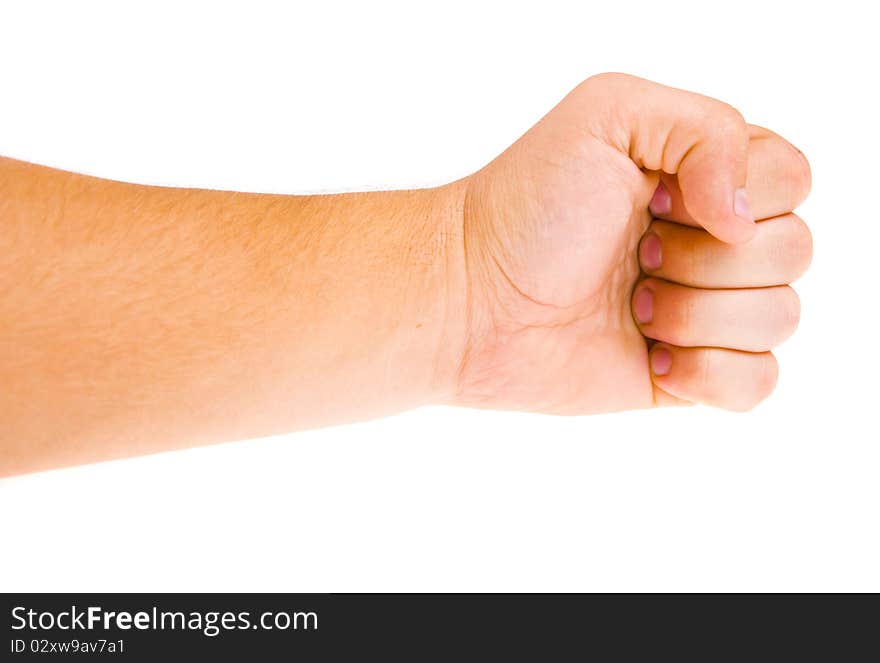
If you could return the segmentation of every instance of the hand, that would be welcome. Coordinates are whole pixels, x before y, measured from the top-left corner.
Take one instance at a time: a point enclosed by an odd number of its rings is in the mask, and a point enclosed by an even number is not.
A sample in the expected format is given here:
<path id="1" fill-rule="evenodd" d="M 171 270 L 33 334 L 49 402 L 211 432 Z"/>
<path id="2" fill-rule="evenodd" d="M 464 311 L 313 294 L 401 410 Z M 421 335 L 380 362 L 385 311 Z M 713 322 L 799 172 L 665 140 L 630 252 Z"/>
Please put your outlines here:
<path id="1" fill-rule="evenodd" d="M 737 111 L 721 102 L 621 74 L 606 74 L 586 80 L 506 152 L 467 181 L 463 220 L 467 291 L 466 341 L 458 375 L 456 403 L 475 406 L 575 414 L 698 402 L 736 410 L 748 409 L 767 396 L 776 384 L 777 364 L 770 350 L 794 332 L 799 316 L 799 300 L 788 284 L 805 270 L 811 258 L 811 237 L 804 223 L 790 212 L 806 197 L 810 183 L 810 169 L 803 155 L 782 138 L 763 128 L 747 125 Z"/>

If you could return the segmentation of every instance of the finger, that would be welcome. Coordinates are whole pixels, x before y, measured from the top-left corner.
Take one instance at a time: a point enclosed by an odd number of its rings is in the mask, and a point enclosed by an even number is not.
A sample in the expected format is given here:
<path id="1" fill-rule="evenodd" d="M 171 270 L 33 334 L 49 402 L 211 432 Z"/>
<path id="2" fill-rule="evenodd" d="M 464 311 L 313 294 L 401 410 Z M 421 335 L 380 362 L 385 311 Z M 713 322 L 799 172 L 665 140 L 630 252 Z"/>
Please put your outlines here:
<path id="1" fill-rule="evenodd" d="M 652 349 L 650 355 L 651 371 L 656 393 L 666 394 L 679 399 L 706 404 L 731 410 L 742 411 L 750 409 L 766 398 L 773 390 L 777 382 L 778 366 L 775 358 L 771 352 L 754 353 L 718 348 L 686 348 L 657 343 Z"/>
<path id="2" fill-rule="evenodd" d="M 810 167 L 804 155 L 786 140 L 767 129 L 749 125 L 748 165 L 746 189 L 755 219 L 765 219 L 790 212 L 803 202 L 809 193 L 811 182 Z M 656 217 L 694 226 L 701 225 L 688 211 L 684 203 L 681 189 L 676 176 L 663 174 L 651 204 L 652 211 Z"/>
<path id="3" fill-rule="evenodd" d="M 632 298 L 632 313 L 644 336 L 659 341 L 685 347 L 706 346 L 730 348 L 753 352 L 766 351 L 778 345 L 792 334 L 797 325 L 800 310 L 798 297 L 791 288 L 786 286 L 746 289 L 712 290 L 692 288 L 649 277 L 637 285 Z"/>
<path id="4" fill-rule="evenodd" d="M 812 255 L 812 237 L 805 223 L 796 215 L 789 214 L 757 223 L 757 234 L 749 243 L 734 245 L 723 243 L 701 229 L 655 219 L 641 241 L 638 253 L 642 270 L 655 277 L 699 288 L 750 288 L 789 284 L 797 278 L 808 268 Z"/>
<path id="5" fill-rule="evenodd" d="M 575 93 L 583 96 L 585 106 L 595 110 L 588 125 L 593 133 L 628 156 L 641 168 L 677 175 L 683 205 L 689 215 L 719 239 L 726 242 L 743 242 L 754 236 L 754 217 L 750 211 L 745 188 L 747 180 L 747 151 L 749 140 L 747 125 L 740 114 L 730 106 L 714 99 L 622 74 L 604 74 L 587 80 Z"/>

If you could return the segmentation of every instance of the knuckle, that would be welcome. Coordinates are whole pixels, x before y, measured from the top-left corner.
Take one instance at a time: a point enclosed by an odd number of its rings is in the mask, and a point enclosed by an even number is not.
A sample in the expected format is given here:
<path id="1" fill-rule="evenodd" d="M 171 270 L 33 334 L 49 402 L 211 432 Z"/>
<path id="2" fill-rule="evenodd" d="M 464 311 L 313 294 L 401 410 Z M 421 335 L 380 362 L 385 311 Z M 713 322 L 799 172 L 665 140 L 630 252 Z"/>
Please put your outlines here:
<path id="1" fill-rule="evenodd" d="M 799 150 L 793 146 L 791 146 L 796 155 L 796 166 L 789 171 L 790 175 L 792 192 L 795 198 L 795 205 L 806 199 L 811 189 L 812 183 L 812 175 L 810 165 L 805 155 Z"/>
<path id="2" fill-rule="evenodd" d="M 747 412 L 753 409 L 760 403 L 760 400 L 743 400 L 727 406 L 725 409 L 728 409 L 735 412 Z"/>
<path id="3" fill-rule="evenodd" d="M 778 363 L 774 355 L 768 352 L 762 355 L 761 368 L 758 372 L 757 379 L 757 393 L 759 397 L 756 403 L 767 398 L 774 390 L 778 381 Z"/>
<path id="4" fill-rule="evenodd" d="M 746 137 L 748 132 L 746 120 L 740 111 L 731 105 L 721 101 L 716 101 L 717 105 L 714 113 L 713 122 L 718 129 L 724 133 L 741 133 Z"/>
<path id="5" fill-rule="evenodd" d="M 799 323 L 801 307 L 799 298 L 796 292 L 790 286 L 783 286 L 778 289 L 778 301 L 773 308 L 777 311 L 778 320 L 777 324 L 779 329 L 779 342 L 784 340 L 794 333 Z"/>
<path id="6" fill-rule="evenodd" d="M 583 81 L 582 86 L 604 88 L 617 86 L 622 84 L 626 84 L 634 80 L 633 76 L 627 74 L 616 72 L 603 72 L 594 75 Z"/>
<path id="7" fill-rule="evenodd" d="M 746 412 L 754 408 L 772 394 L 778 381 L 778 364 L 774 355 L 770 351 L 756 356 L 760 365 L 751 373 L 754 381 L 750 389 L 745 392 L 740 399 L 729 408 L 735 411 Z"/>
<path id="8" fill-rule="evenodd" d="M 813 252 L 813 243 L 811 231 L 805 222 L 798 215 L 790 214 L 790 230 L 786 235 L 783 248 L 783 255 L 787 256 L 792 262 L 792 280 L 805 272 L 811 263 Z"/>

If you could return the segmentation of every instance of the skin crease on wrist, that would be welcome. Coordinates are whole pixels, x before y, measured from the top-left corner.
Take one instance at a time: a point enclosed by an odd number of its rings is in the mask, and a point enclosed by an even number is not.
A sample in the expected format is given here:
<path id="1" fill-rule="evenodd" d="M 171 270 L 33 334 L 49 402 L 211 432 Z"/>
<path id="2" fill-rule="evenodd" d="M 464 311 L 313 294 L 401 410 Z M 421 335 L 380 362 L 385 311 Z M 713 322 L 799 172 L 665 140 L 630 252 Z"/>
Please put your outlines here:
<path id="1" fill-rule="evenodd" d="M 152 187 L 119 183 L 0 158 L 0 423 L 0 475 L 374 418 L 429 403 L 577 414 L 699 402 L 735 410 L 748 409 L 771 393 L 778 369 L 770 350 L 794 331 L 800 305 L 789 285 L 809 264 L 812 240 L 804 222 L 791 212 L 808 194 L 811 173 L 803 155 L 775 133 L 746 124 L 733 108 L 708 98 L 617 73 L 589 78 L 497 159 L 472 176 L 434 189 L 311 196 L 286 196 Z"/>

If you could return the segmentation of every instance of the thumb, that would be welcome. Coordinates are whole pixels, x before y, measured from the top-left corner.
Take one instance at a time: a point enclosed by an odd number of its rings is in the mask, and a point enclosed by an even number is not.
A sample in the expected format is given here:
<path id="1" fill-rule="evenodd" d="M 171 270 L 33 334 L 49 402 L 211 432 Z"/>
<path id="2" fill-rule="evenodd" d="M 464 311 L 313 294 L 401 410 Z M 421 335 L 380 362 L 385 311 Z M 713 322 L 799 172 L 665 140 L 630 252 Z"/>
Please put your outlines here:
<path id="1" fill-rule="evenodd" d="M 623 74 L 601 74 L 584 82 L 574 93 L 586 95 L 586 107 L 598 110 L 587 119 L 589 129 L 593 134 L 629 156 L 640 168 L 677 175 L 684 205 L 690 216 L 718 239 L 730 243 L 746 242 L 757 232 L 745 191 L 749 135 L 746 122 L 734 108 L 714 99 Z"/>

